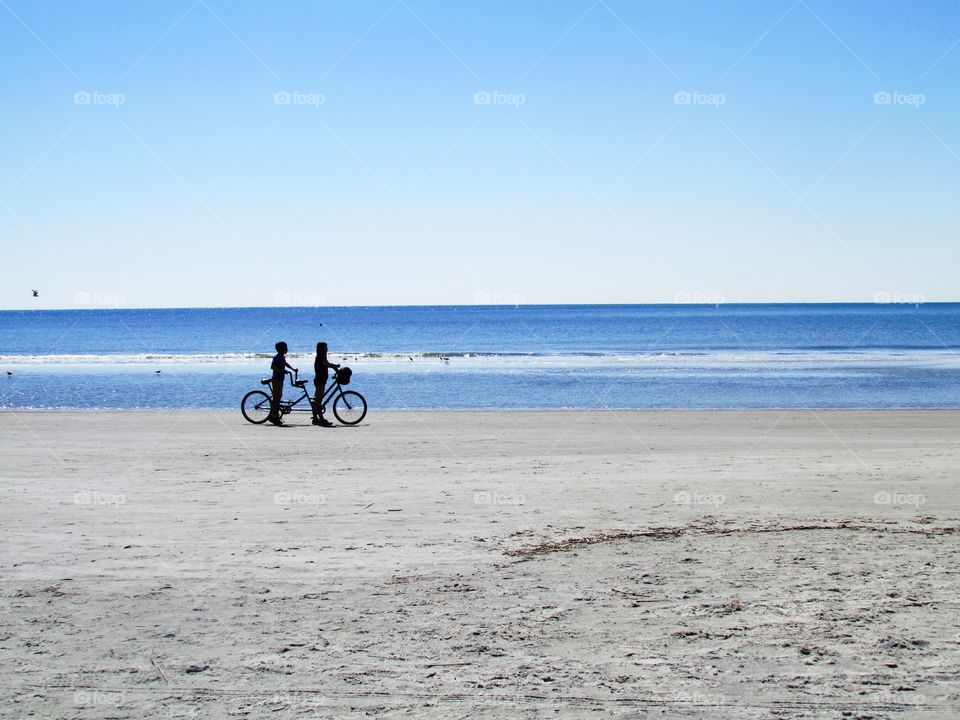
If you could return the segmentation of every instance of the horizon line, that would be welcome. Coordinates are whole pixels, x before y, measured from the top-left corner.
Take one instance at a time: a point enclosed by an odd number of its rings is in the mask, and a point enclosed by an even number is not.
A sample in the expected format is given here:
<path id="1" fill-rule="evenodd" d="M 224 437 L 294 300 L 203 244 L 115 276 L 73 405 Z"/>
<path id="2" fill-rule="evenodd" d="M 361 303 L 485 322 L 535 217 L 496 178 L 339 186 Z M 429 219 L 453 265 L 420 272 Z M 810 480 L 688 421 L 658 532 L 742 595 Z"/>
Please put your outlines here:
<path id="1" fill-rule="evenodd" d="M 632 303 L 612 302 L 568 303 L 496 303 L 426 304 L 308 305 L 226 305 L 222 306 L 206 305 L 188 306 L 92 307 L 18 308 L 2 308 L 0 312 L 64 312 L 87 311 L 192 310 L 308 309 L 424 308 L 481 308 L 502 307 L 513 308 L 530 307 L 681 307 L 760 306 L 795 305 L 897 306 L 945 305 L 960 304 L 960 300 L 930 300 L 840 301 L 827 300 L 815 301 L 792 301 L 692 302 L 679 301 L 669 302 L 636 302 Z"/>

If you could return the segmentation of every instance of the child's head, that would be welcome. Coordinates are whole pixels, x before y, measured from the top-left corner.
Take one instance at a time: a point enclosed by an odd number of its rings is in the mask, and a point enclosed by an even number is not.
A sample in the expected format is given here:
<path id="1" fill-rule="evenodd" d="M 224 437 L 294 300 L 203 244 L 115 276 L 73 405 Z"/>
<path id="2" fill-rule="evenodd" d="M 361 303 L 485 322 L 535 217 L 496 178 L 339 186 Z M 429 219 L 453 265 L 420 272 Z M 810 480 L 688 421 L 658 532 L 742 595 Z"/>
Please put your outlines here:
<path id="1" fill-rule="evenodd" d="M 326 342 L 321 341 L 317 343 L 316 350 L 318 355 L 326 354 L 328 350 L 328 346 Z"/>
<path id="2" fill-rule="evenodd" d="M 288 346 L 284 341 L 280 341 L 275 344 L 276 351 L 281 354 L 286 354 L 288 351 Z"/>

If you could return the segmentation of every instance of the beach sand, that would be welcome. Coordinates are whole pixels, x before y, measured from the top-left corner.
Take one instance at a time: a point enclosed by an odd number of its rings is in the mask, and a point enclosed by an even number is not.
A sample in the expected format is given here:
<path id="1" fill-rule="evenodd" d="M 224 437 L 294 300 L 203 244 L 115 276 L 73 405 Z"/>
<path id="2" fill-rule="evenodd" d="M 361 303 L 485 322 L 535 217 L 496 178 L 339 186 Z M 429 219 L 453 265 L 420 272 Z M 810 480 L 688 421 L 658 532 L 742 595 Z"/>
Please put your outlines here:
<path id="1" fill-rule="evenodd" d="M 238 412 L 0 412 L 0 570 L 0 716 L 61 718 L 318 717 L 454 718 L 625 717 L 706 718 L 954 718 L 960 711 L 960 411 L 715 411 L 372 413 L 360 428 L 260 427 L 245 423 Z"/>

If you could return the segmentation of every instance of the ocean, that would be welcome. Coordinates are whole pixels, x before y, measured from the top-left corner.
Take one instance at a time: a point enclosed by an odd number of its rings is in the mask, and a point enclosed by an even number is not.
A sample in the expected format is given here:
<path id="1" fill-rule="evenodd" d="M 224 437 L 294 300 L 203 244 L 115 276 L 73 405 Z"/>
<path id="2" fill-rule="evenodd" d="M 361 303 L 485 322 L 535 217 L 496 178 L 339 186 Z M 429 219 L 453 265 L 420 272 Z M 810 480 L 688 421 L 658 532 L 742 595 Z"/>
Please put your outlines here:
<path id="1" fill-rule="evenodd" d="M 124 309 L 0 312 L 0 408 L 238 409 L 241 397 L 267 375 L 275 341 L 283 339 L 291 346 L 290 362 L 312 378 L 312 353 L 318 340 L 329 342 L 332 361 L 347 363 L 354 371 L 351 387 L 365 394 L 371 411 L 398 409 L 667 408 L 819 408 L 960 407 L 960 303 L 918 304 L 629 305 L 213 308 L 195 309 Z"/>

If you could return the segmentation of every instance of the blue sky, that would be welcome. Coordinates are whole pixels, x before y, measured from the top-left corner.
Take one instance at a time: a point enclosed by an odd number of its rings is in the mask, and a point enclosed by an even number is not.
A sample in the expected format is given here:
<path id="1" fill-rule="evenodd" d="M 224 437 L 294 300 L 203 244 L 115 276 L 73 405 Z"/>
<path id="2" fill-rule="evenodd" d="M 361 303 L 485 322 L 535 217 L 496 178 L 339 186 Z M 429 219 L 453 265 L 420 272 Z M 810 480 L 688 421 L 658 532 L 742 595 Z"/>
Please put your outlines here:
<path id="1" fill-rule="evenodd" d="M 952 2 L 773 0 L 762 2 L 580 0 L 473 2 L 378 0 L 351 2 L 46 2 L 0 0 L 0 138 L 0 245 L 6 261 L 0 308 L 310 304 L 467 304 L 477 302 L 870 301 L 878 297 L 957 301 L 956 267 L 960 264 L 960 85 L 960 5 Z"/>

